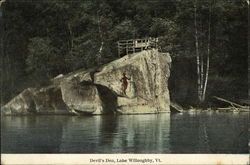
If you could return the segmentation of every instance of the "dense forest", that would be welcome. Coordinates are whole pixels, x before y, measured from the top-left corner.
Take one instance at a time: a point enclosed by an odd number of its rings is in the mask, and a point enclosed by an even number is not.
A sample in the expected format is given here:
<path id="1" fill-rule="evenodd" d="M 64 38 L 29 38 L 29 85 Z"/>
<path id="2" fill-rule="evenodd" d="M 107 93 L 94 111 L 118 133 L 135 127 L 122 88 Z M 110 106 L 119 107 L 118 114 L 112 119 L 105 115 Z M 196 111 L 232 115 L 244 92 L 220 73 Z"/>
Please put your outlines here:
<path id="1" fill-rule="evenodd" d="M 246 0 L 225 0 L 221 1 L 211 0 L 94 0 L 78 1 L 73 0 L 47 1 L 39 0 L 35 1 L 29 0 L 6 0 L 1 6 L 1 78 L 1 104 L 4 104 L 27 87 L 44 85 L 50 79 L 60 74 L 65 74 L 83 68 L 89 68 L 107 63 L 117 58 L 117 40 L 151 37 L 159 37 L 159 51 L 169 52 L 172 58 L 172 73 L 169 84 L 171 99 L 180 103 L 194 105 L 200 102 L 211 103 L 211 96 L 215 95 L 234 100 L 247 98 L 248 92 L 247 79 L 248 37 L 248 5 Z M 183 86 L 180 91 L 178 85 Z M 201 73 L 197 75 L 197 69 Z"/>

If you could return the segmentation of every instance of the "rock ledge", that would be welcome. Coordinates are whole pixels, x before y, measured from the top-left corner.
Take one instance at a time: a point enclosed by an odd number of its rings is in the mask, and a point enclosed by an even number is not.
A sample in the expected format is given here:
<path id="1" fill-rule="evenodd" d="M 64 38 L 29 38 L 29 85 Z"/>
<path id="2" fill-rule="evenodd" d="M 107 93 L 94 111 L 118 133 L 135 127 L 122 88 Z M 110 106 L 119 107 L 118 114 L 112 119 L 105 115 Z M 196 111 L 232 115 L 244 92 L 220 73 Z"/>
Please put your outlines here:
<path id="1" fill-rule="evenodd" d="M 171 59 L 168 53 L 159 53 L 156 49 L 152 49 L 133 54 L 128 55 L 107 64 L 97 69 L 81 70 L 64 75 L 60 75 L 54 78 L 49 86 L 38 89 L 36 88 L 28 88 L 12 99 L 12 100 L 2 107 L 2 114 L 9 115 L 45 114 L 104 114 L 108 113 L 131 114 L 170 112 L 170 101 L 167 81 L 170 75 L 170 69 Z M 129 79 L 126 94 L 124 94 L 121 87 L 122 83 L 120 80 L 124 72 Z"/>

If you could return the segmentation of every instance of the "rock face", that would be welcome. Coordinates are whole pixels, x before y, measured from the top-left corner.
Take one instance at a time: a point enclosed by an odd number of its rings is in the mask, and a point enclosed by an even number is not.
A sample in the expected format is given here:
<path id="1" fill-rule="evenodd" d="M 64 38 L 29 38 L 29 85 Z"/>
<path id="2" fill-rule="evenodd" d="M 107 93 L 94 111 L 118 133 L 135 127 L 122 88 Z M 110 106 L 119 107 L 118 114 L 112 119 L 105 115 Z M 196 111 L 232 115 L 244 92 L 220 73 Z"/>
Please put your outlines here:
<path id="1" fill-rule="evenodd" d="M 65 75 L 58 76 L 53 79 L 51 85 L 40 89 L 30 88 L 25 90 L 4 106 L 2 108 L 2 113 L 10 115 L 13 114 L 100 114 L 111 113 L 130 114 L 151 113 L 170 112 L 169 107 L 170 103 L 168 87 L 168 79 L 170 75 L 170 69 L 171 59 L 168 53 L 159 53 L 157 50 L 153 49 L 125 56 L 97 69 L 81 70 Z M 121 79 L 125 72 L 128 79 L 128 86 L 126 90 L 126 95 L 122 90 L 122 84 Z"/>
<path id="2" fill-rule="evenodd" d="M 132 54 L 110 63 L 102 68 L 100 72 L 99 72 L 94 75 L 94 84 L 100 84 L 107 87 L 113 91 L 117 96 L 117 105 L 118 103 L 117 111 L 121 113 L 149 113 L 168 112 L 170 103 L 168 87 L 167 84 L 169 75 L 170 75 L 169 65 L 171 61 L 169 54 L 162 54 L 155 50 L 148 50 L 136 54 Z M 124 95 L 121 89 L 121 84 L 120 80 L 122 77 L 123 73 L 126 73 L 127 77 L 130 78 L 126 92 L 126 95 Z"/>
<path id="3" fill-rule="evenodd" d="M 64 102 L 62 99 L 61 91 L 59 87 L 51 85 L 45 88 L 37 89 L 33 88 L 29 88 L 25 90 L 18 95 L 14 98 L 8 103 L 4 106 L 2 108 L 2 113 L 4 114 L 11 115 L 36 114 L 73 114 L 68 107 Z"/>

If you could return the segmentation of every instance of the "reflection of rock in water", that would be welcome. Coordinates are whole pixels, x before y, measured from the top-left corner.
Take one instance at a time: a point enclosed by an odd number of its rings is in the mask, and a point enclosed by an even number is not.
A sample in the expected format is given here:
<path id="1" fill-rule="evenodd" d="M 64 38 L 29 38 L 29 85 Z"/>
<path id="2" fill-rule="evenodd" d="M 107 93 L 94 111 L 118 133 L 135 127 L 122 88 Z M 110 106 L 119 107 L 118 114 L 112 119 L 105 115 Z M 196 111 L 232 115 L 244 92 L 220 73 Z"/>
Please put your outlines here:
<path id="1" fill-rule="evenodd" d="M 171 152 L 176 153 L 247 153 L 248 149 L 248 113 L 241 113 L 237 114 L 227 113 L 210 113 L 190 114 L 184 113 L 175 115 L 165 114 L 142 115 L 100 116 L 25 116 L 20 117 L 16 116 L 6 116 L 1 119 L 1 139 L 1 148 L 3 153 L 67 153 L 167 153 Z"/>
<path id="2" fill-rule="evenodd" d="M 87 117 L 71 117 L 69 122 L 65 125 L 64 124 L 63 130 L 62 143 L 60 147 L 60 152 L 83 152 L 93 149 L 91 148 L 96 148 L 97 144 L 97 140 L 92 140 L 94 139 L 98 139 L 99 135 L 100 123 L 100 116 L 95 116 L 91 117 L 85 116 Z"/>
<path id="3" fill-rule="evenodd" d="M 169 149 L 169 142 L 168 137 L 170 116 L 168 113 L 163 115 L 135 115 L 119 116 L 119 124 L 117 130 L 118 132 L 122 132 L 122 134 L 117 133 L 112 146 L 113 151 L 119 153 L 125 152 L 128 153 L 154 153 L 169 152 L 168 147 Z"/>
<path id="4" fill-rule="evenodd" d="M 84 116 L 78 117 L 74 116 L 76 117 L 71 117 L 69 122 L 64 126 L 63 130 L 62 143 L 60 147 L 60 152 L 70 152 L 93 153 L 108 152 L 111 150 L 110 145 L 111 142 L 112 144 L 114 134 L 112 133 L 116 131 L 116 125 L 117 125 L 115 116 Z"/>
<path id="5" fill-rule="evenodd" d="M 62 124 L 67 123 L 67 117 L 61 116 L 62 117 L 47 116 L 43 116 L 35 117 L 37 116 L 16 117 L 18 116 L 13 117 L 9 117 L 11 116 L 2 118 L 1 145 L 2 152 L 7 153 L 54 153 L 59 152 L 59 147 L 61 142 L 62 130 Z M 47 126 L 49 122 L 50 127 Z"/>
<path id="6" fill-rule="evenodd" d="M 168 136 L 169 128 L 169 114 L 159 115 L 137 115 L 115 116 L 109 116 L 71 117 L 70 121 L 64 126 L 63 131 L 62 142 L 60 148 L 60 152 L 87 153 L 154 153 L 169 152 Z"/>
<path id="7" fill-rule="evenodd" d="M 189 114 L 177 114 L 171 116 L 170 137 L 170 148 L 173 153 L 248 153 L 248 142 L 247 135 L 248 127 L 247 129 L 248 118 L 247 114 L 243 115 L 227 113 L 211 114 L 209 115 L 204 113 L 204 114 L 193 115 Z"/>
<path id="8" fill-rule="evenodd" d="M 112 151 L 112 145 L 114 141 L 115 136 L 118 134 L 117 125 L 118 125 L 117 121 L 118 117 L 114 115 L 115 116 L 108 116 L 102 117 L 102 120 L 100 128 L 100 133 L 101 137 L 98 142 L 98 146 L 100 146 L 100 147 L 99 151 L 105 153 L 110 153 L 108 152 Z"/>

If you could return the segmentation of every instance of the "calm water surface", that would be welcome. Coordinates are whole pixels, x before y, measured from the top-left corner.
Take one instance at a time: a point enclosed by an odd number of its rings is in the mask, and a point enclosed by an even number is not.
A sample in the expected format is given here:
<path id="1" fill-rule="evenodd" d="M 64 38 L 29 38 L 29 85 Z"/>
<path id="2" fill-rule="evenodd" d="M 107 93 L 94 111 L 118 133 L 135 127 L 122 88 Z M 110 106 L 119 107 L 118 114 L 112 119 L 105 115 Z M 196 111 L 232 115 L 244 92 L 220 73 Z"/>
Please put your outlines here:
<path id="1" fill-rule="evenodd" d="M 1 118 L 1 147 L 2 153 L 248 153 L 248 131 L 249 113 L 209 113 L 191 114 L 185 113 L 183 114 L 176 114 L 172 115 L 168 114 L 138 115 L 106 116 L 6 116 Z"/>

